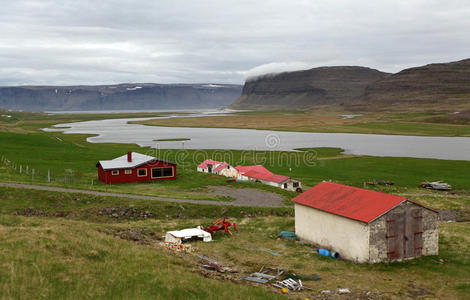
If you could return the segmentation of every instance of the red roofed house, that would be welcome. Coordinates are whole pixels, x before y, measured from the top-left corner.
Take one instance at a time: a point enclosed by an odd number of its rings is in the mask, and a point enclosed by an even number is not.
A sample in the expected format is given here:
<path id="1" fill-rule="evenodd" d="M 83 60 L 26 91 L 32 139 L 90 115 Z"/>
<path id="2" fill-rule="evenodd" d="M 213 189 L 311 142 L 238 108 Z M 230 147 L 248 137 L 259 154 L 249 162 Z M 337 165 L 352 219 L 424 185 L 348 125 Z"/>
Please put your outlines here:
<path id="1" fill-rule="evenodd" d="M 212 173 L 213 168 L 218 165 L 222 163 L 221 162 L 212 160 L 211 159 L 207 159 L 197 166 L 197 171 L 201 172 Z"/>
<path id="2" fill-rule="evenodd" d="M 95 165 L 98 169 L 98 176 L 99 180 L 107 184 L 130 182 L 151 181 L 156 180 L 177 179 L 177 164 L 172 162 L 161 160 L 154 157 L 134 152 L 128 152 L 127 154 L 112 160 L 101 160 Z"/>
<path id="3" fill-rule="evenodd" d="M 423 206 L 410 200 L 405 197 L 382 193 L 330 182 L 323 182 L 292 199 L 295 204 L 295 231 L 299 238 L 339 253 L 342 258 L 362 263 L 366 262 L 373 263 L 385 261 L 409 259 L 423 255 L 438 255 L 438 213 L 434 210 Z"/>
<path id="4" fill-rule="evenodd" d="M 300 181 L 286 176 L 274 174 L 267 169 L 260 165 L 256 165 L 254 166 L 238 166 L 235 168 L 239 171 L 238 179 L 243 180 L 256 181 L 265 184 L 293 191 L 297 191 L 301 192 L 301 183 Z"/>
<path id="5" fill-rule="evenodd" d="M 233 178 L 237 178 L 238 175 L 238 171 L 227 163 L 225 162 L 221 162 L 208 159 L 198 165 L 197 170 L 197 171 L 202 172 L 215 174 Z"/>

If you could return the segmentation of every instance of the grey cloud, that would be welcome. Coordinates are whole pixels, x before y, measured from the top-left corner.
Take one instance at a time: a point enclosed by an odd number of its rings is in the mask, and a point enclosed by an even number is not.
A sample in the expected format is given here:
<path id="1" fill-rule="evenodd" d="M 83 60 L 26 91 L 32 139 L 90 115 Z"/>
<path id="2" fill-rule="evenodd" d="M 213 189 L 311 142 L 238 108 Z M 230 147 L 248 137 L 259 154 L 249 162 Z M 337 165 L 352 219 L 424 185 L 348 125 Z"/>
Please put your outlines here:
<path id="1" fill-rule="evenodd" d="M 243 0 L 158 1 L 128 0 L 106 1 L 68 1 L 64 0 L 16 1 L 0 0 L 0 85 L 32 84 L 102 84 L 129 81 L 134 82 L 189 83 L 202 82 L 243 83 L 246 77 L 268 72 L 274 72 L 327 65 L 362 65 L 394 73 L 404 68 L 428 63 L 449 61 L 467 58 L 470 45 L 470 6 L 466 1 L 452 0 L 447 1 L 427 0 L 364 1 L 340 0 L 249 1 Z"/>

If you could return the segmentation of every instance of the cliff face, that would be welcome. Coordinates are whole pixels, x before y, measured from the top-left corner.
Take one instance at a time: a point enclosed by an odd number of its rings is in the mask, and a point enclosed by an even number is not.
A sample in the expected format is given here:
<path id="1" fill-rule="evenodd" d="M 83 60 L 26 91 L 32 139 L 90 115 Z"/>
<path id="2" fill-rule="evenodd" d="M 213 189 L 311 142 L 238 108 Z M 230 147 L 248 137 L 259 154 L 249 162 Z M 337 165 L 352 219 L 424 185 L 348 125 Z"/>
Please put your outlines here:
<path id="1" fill-rule="evenodd" d="M 231 107 L 238 109 L 283 109 L 307 107 L 312 105 L 335 104 L 339 104 L 345 102 L 350 102 L 362 97 L 367 86 L 390 75 L 373 69 L 363 67 L 345 66 L 339 67 L 321 67 L 303 71 L 289 72 L 262 76 L 255 79 L 247 80 L 243 88 L 242 95 Z"/>
<path id="2" fill-rule="evenodd" d="M 373 84 L 366 88 L 364 99 L 366 102 L 382 103 L 404 102 L 409 103 L 413 102 L 418 103 L 442 102 L 455 100 L 460 101 L 470 101 L 470 59 L 455 62 L 436 64 L 432 64 L 420 67 L 411 68 L 401 71 Z"/>
<path id="3" fill-rule="evenodd" d="M 240 96 L 242 87 L 238 85 L 192 84 L 180 84 L 168 85 L 148 84 L 127 84 L 96 86 L 36 86 L 0 87 L 0 107 L 6 109 L 36 111 L 96 110 L 138 110 L 192 108 L 219 108 L 229 105 Z"/>

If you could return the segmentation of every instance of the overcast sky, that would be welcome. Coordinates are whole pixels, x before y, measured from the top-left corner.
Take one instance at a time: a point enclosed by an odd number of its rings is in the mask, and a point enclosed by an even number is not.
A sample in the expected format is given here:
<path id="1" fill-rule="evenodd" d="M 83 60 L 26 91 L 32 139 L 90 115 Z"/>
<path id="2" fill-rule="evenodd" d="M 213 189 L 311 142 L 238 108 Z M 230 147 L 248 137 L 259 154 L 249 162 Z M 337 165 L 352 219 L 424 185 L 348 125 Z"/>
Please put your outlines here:
<path id="1" fill-rule="evenodd" d="M 0 85 L 43 84 L 65 85 L 70 84 L 105 84 L 127 82 L 186 83 L 243 83 L 246 77 L 260 74 L 330 65 L 362 65 L 389 72 L 396 72 L 404 68 L 436 62 L 447 62 L 470 57 L 470 0 L 395 0 L 391 1 L 369 0 L 285 0 L 281 1 L 209 0 L 156 0 L 119 0 L 115 1 L 97 0 L 40 0 L 36 1 L 0 0 Z"/>

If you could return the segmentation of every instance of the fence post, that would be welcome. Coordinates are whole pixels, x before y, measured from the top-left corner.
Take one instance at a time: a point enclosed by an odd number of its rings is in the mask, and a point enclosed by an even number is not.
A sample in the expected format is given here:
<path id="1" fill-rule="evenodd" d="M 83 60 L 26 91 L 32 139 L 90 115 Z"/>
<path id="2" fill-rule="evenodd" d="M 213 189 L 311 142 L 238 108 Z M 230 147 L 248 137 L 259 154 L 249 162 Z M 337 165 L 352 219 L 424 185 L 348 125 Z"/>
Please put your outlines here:
<path id="1" fill-rule="evenodd" d="M 35 169 L 33 167 L 32 172 L 32 182 L 34 182 Z"/>
<path id="2" fill-rule="evenodd" d="M 47 180 L 49 182 L 51 182 L 50 171 L 50 169 L 48 169 Z"/>
<path id="3" fill-rule="evenodd" d="M 22 165 L 20 165 L 19 172 L 21 175 L 22 171 Z"/>
<path id="4" fill-rule="evenodd" d="M 26 174 L 29 174 L 29 167 L 27 164 L 26 169 Z"/>

